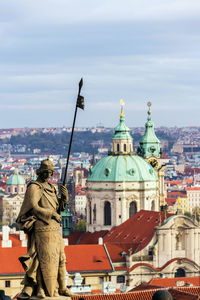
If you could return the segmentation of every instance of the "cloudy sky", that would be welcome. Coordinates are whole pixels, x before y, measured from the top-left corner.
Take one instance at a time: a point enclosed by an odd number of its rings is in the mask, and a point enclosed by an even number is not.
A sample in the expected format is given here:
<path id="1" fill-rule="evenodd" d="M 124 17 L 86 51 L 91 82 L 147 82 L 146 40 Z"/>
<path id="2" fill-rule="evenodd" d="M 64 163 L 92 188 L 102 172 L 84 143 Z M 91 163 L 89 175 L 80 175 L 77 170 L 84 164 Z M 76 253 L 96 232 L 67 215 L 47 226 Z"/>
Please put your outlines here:
<path id="1" fill-rule="evenodd" d="M 146 104 L 148 100 L 152 102 L 153 119 L 156 126 L 185 126 L 189 125 L 200 126 L 200 0 L 63 0 L 0 0 L 0 128 L 19 127 L 34 127 L 71 126 L 76 98 L 78 82 L 82 76 L 84 80 L 82 93 L 85 98 L 85 111 L 78 110 L 77 126 L 94 126 L 100 123 L 112 127 L 118 122 L 119 110 L 119 101 L 122 97 L 125 101 L 126 122 L 128 126 L 143 126 L 146 119 Z"/>

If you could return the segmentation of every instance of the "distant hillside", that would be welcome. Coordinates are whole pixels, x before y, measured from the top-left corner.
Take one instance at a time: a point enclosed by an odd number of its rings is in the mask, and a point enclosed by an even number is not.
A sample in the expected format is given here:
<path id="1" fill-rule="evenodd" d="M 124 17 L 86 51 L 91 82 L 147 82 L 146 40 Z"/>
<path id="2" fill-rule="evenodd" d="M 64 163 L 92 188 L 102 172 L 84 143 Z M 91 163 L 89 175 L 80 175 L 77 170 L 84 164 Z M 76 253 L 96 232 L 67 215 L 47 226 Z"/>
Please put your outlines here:
<path id="1" fill-rule="evenodd" d="M 33 149 L 41 149 L 42 152 L 49 152 L 53 154 L 66 154 L 68 148 L 70 137 L 70 133 L 64 132 L 58 134 L 48 133 L 41 133 L 32 134 L 22 134 L 5 139 L 0 139 L 0 144 L 11 144 L 11 152 L 17 152 L 16 148 L 18 144 L 19 145 L 25 146 L 27 153 L 33 153 Z M 96 153 L 98 148 L 102 146 L 110 147 L 112 139 L 113 134 L 113 130 L 106 133 L 97 133 L 99 132 L 92 133 L 91 131 L 79 132 L 75 132 L 74 135 L 72 148 L 72 152 L 86 152 L 91 154 Z M 163 139 L 169 141 L 170 149 L 177 138 L 163 132 L 159 131 L 157 135 L 161 140 Z M 134 144 L 138 144 L 141 138 L 141 134 L 138 133 L 133 135 Z"/>

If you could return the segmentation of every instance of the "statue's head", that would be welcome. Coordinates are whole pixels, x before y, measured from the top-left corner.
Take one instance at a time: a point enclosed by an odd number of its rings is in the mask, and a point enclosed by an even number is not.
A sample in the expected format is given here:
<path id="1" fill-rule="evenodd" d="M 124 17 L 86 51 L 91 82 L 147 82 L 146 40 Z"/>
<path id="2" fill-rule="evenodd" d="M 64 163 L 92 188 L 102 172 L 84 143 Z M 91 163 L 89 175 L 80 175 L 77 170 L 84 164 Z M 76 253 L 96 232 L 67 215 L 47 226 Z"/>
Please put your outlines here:
<path id="1" fill-rule="evenodd" d="M 41 177 L 41 176 L 45 176 L 43 175 L 48 174 L 48 178 L 49 177 L 53 175 L 54 167 L 54 165 L 52 161 L 48 159 L 41 161 L 40 167 L 36 170 L 36 174 Z"/>

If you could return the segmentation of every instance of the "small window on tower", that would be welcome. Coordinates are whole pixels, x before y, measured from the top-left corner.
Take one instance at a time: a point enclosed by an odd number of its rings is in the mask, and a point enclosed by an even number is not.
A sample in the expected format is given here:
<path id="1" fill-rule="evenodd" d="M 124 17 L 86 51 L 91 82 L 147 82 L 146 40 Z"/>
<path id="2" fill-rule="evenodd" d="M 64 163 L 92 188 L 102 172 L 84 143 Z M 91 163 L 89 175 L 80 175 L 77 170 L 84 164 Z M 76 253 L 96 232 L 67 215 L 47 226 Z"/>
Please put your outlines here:
<path id="1" fill-rule="evenodd" d="M 126 152 L 126 144 L 124 144 L 124 152 Z"/>

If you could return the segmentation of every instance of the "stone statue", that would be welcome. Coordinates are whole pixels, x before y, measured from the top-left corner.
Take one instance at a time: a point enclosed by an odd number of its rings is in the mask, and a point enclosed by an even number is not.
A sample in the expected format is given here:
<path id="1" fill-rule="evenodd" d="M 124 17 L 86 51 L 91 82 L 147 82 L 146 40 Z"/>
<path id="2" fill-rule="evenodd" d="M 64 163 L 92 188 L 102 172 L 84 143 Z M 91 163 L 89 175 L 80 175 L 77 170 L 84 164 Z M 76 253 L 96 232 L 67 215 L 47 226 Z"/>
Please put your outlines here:
<path id="1" fill-rule="evenodd" d="M 54 169 L 53 162 L 47 159 L 42 161 L 40 166 L 36 172 L 38 176 L 37 181 L 32 181 L 28 184 L 23 203 L 17 219 L 18 226 L 28 235 L 28 241 L 27 254 L 23 255 L 19 259 L 26 273 L 23 283 L 24 287 L 17 299 L 28 299 L 32 296 L 36 296 L 42 298 L 47 297 L 55 297 L 60 295 L 69 296 L 73 296 L 70 290 L 66 288 L 66 260 L 64 250 L 64 246 L 61 234 L 61 218 L 60 213 L 65 207 L 67 200 L 67 190 L 65 186 L 61 186 L 60 190 L 61 196 L 59 199 L 53 185 L 48 182 L 48 180 L 53 173 Z"/>

